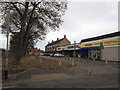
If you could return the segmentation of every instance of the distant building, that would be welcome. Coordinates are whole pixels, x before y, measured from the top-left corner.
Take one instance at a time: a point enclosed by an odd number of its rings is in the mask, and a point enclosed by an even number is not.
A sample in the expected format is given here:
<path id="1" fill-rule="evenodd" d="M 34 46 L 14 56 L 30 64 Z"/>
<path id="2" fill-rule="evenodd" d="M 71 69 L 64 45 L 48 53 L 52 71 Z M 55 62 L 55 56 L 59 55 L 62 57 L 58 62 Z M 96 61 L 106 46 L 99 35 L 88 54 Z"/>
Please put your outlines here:
<path id="1" fill-rule="evenodd" d="M 51 40 L 53 41 L 50 43 L 49 41 L 48 43 L 45 47 L 45 52 L 50 53 L 55 53 L 57 51 L 57 47 L 59 47 L 71 44 L 71 43 L 66 37 L 66 35 L 64 35 L 64 38 L 60 39 L 58 37 L 56 41 Z"/>
<path id="2" fill-rule="evenodd" d="M 39 54 L 44 52 L 45 51 L 35 48 L 31 48 L 27 50 L 26 54 L 29 55 L 41 55 Z"/>

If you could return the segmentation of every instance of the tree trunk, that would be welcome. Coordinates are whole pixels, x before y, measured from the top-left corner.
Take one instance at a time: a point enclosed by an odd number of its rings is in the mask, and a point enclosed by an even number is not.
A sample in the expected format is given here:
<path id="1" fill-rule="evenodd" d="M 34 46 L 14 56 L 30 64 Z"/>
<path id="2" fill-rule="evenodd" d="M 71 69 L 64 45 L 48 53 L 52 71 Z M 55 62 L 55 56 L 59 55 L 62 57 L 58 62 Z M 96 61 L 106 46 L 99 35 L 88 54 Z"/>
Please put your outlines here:
<path id="1" fill-rule="evenodd" d="M 16 53 L 14 59 L 13 64 L 20 64 L 20 61 L 22 57 L 22 51 L 20 51 Z"/>
<path id="2" fill-rule="evenodd" d="M 26 23 L 26 19 L 28 10 L 29 2 L 26 2 L 25 5 L 25 10 L 23 14 L 23 16 L 22 14 L 20 21 L 21 19 L 21 29 L 20 33 L 19 42 L 18 50 L 15 55 L 14 62 L 16 64 L 20 64 L 20 59 L 21 61 L 22 56 L 24 56 L 26 52 L 27 38 L 26 34 L 24 33 L 27 31 L 26 28 L 27 27 Z"/>
<path id="3" fill-rule="evenodd" d="M 27 47 L 28 43 L 27 45 L 27 40 L 26 39 L 28 38 L 25 38 L 25 40 L 21 47 L 19 48 L 14 58 L 14 64 L 20 64 L 20 59 L 21 61 L 22 56 L 25 56 Z"/>

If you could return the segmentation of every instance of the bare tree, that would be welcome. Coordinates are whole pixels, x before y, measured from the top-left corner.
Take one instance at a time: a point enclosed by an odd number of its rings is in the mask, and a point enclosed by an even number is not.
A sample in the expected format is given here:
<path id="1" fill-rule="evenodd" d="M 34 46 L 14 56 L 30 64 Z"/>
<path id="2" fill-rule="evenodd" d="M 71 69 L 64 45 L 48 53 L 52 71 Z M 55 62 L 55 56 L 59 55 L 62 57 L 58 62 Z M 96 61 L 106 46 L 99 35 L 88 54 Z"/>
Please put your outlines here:
<path id="1" fill-rule="evenodd" d="M 3 18 L 5 22 L 3 23 L 2 27 L 5 29 L 3 29 L 6 33 L 6 30 L 8 30 L 7 26 L 8 28 L 9 26 L 9 31 L 13 36 L 14 37 L 17 33 L 17 40 L 15 41 L 18 41 L 16 45 L 17 45 L 17 50 L 15 54 L 15 61 L 18 65 L 22 56 L 25 55 L 26 50 L 30 42 L 36 40 L 40 39 L 44 39 L 45 37 L 45 36 L 49 30 L 58 30 L 58 29 L 63 21 L 61 19 L 62 15 L 64 15 L 65 11 L 67 8 L 67 1 L 65 0 L 54 0 L 54 2 L 50 0 L 38 0 L 35 2 L 4 2 L 2 3 L 4 14 L 4 18 Z"/>

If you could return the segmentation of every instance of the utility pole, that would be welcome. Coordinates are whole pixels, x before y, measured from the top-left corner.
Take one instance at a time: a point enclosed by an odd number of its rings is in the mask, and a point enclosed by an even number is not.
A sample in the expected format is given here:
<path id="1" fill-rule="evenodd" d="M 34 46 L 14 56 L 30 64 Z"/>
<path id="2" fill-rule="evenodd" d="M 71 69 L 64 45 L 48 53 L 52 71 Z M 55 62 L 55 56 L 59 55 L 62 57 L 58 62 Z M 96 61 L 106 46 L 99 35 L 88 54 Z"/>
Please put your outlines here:
<path id="1" fill-rule="evenodd" d="M 5 66 L 5 79 L 8 79 L 8 42 L 9 36 L 9 32 L 7 30 L 7 42 L 6 49 L 6 53 Z"/>
<path id="2" fill-rule="evenodd" d="M 100 43 L 100 59 L 102 59 L 102 49 L 104 49 L 103 41 L 101 42 Z"/>
<path id="3" fill-rule="evenodd" d="M 8 44 L 9 44 L 9 30 L 10 28 L 9 25 L 8 25 L 8 28 L 7 29 L 6 59 L 5 59 L 5 79 L 8 79 Z M 9 10 L 8 13 L 10 13 L 10 2 L 9 2 Z M 7 19 L 9 19 L 9 14 Z M 8 24 L 9 24 L 9 23 Z"/>
<path id="4" fill-rule="evenodd" d="M 76 45 L 76 41 L 74 41 L 74 59 L 76 56 L 76 51 L 75 53 Z"/>

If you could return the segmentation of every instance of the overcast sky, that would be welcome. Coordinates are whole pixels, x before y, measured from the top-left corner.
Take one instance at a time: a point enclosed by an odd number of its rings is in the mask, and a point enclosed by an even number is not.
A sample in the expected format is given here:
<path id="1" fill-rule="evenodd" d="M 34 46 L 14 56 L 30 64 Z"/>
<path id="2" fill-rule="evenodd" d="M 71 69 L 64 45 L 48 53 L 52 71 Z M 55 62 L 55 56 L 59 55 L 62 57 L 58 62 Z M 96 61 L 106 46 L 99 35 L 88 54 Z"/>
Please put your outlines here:
<path id="1" fill-rule="evenodd" d="M 53 39 L 54 41 L 58 38 L 63 38 L 65 34 L 67 37 L 71 42 L 72 44 L 75 40 L 78 44 L 81 40 L 82 39 L 84 39 L 97 36 L 114 32 L 118 31 L 118 2 L 104 2 L 106 1 L 100 2 L 83 2 L 76 0 L 76 2 L 68 2 L 68 8 L 65 14 L 62 18 L 64 22 L 63 22 L 62 26 L 61 26 L 59 31 L 55 31 L 55 32 L 52 31 L 48 33 L 45 40 L 41 41 L 38 42 L 36 46 L 37 47 L 44 50 L 45 46 L 47 43 L 52 41 Z M 2 35 L 0 35 L 0 48 L 5 48 L 6 44 L 6 40 L 4 36 Z M 90 0 L 86 0 L 88 1 Z"/>

